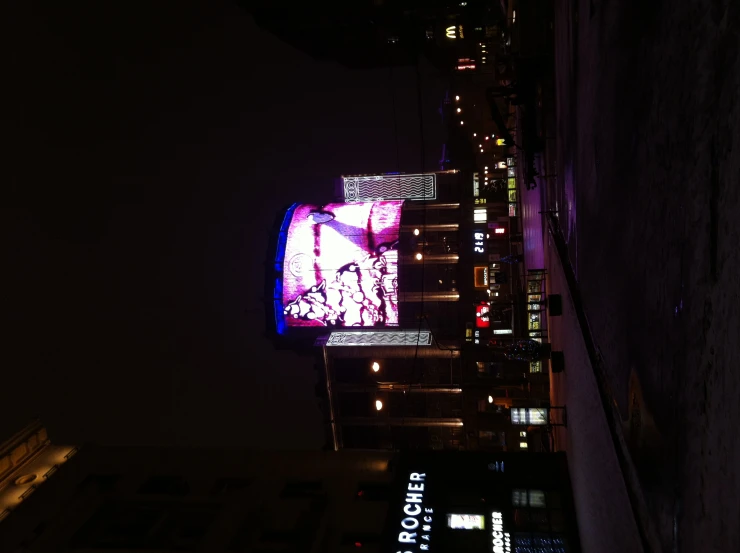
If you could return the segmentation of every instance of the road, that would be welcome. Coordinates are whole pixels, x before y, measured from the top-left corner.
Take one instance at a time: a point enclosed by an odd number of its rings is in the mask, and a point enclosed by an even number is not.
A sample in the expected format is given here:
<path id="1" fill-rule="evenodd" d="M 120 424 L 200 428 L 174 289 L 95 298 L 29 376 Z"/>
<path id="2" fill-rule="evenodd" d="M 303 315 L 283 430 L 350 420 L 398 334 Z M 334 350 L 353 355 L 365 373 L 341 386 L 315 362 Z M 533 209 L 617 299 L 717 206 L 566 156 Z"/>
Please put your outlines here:
<path id="1" fill-rule="evenodd" d="M 738 176 L 740 172 L 740 112 L 736 105 L 740 67 L 737 29 L 740 25 L 740 4 L 727 0 L 706 3 L 686 0 L 671 3 L 595 2 L 557 2 L 556 14 L 558 117 L 558 183 L 548 195 L 548 207 L 559 209 L 594 339 L 605 363 L 613 395 L 624 422 L 633 457 L 663 551 L 740 551 L 740 478 L 740 445 L 733 435 L 740 416 L 737 398 L 740 391 L 740 280 Z"/>

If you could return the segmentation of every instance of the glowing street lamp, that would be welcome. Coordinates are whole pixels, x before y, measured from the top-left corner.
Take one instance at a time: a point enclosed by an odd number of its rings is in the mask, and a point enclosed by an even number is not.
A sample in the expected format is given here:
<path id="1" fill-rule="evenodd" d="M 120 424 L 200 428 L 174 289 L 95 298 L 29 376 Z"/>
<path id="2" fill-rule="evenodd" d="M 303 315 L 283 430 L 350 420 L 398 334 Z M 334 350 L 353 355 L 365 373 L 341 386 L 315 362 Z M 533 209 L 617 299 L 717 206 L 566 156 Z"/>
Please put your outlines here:
<path id="1" fill-rule="evenodd" d="M 464 125 L 464 121 L 460 121 L 460 124 L 463 125 Z"/>
<path id="2" fill-rule="evenodd" d="M 423 256 L 422 253 L 417 253 L 415 256 L 416 260 L 422 260 Z"/>
<path id="3" fill-rule="evenodd" d="M 378 362 L 373 362 L 371 366 L 373 372 L 377 372 L 380 370 L 380 366 Z"/>
<path id="4" fill-rule="evenodd" d="M 457 113 L 460 113 L 462 111 L 461 108 L 458 107 L 457 109 Z"/>
<path id="5" fill-rule="evenodd" d="M 494 399 L 492 395 L 489 395 L 488 398 L 488 403 L 491 404 L 492 404 Z"/>
<path id="6" fill-rule="evenodd" d="M 456 95 L 455 98 L 456 101 L 459 101 L 460 100 L 460 96 L 458 95 Z"/>
<path id="7" fill-rule="evenodd" d="M 413 232 L 414 235 L 417 236 L 420 234 L 420 230 L 417 228 L 418 229 L 414 229 Z"/>
<path id="8" fill-rule="evenodd" d="M 382 410 L 383 406 L 383 402 L 380 400 L 376 400 L 375 403 L 375 407 L 377 411 L 378 411 Z"/>

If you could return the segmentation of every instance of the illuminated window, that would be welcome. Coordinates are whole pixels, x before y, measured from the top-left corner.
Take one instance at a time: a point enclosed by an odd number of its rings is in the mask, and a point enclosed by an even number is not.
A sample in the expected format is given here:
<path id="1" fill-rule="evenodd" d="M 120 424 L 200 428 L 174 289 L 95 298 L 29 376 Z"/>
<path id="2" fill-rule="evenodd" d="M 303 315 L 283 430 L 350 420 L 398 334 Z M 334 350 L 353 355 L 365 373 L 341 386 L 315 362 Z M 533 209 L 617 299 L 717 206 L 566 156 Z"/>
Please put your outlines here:
<path id="1" fill-rule="evenodd" d="M 528 446 L 527 442 L 520 442 L 520 449 L 527 449 L 528 447 Z"/>
<path id="2" fill-rule="evenodd" d="M 525 431 L 520 431 L 520 437 L 521 437 L 525 438 L 527 436 L 527 432 Z"/>
<path id="3" fill-rule="evenodd" d="M 545 508 L 546 506 L 545 492 L 541 490 L 514 489 L 512 492 L 512 505 L 516 507 L 522 507 Z"/>
<path id="4" fill-rule="evenodd" d="M 484 208 L 476 208 L 478 209 L 474 209 L 474 222 L 486 222 L 487 220 L 487 210 Z"/>
<path id="5" fill-rule="evenodd" d="M 530 373 L 540 373 L 542 370 L 542 364 L 540 360 L 536 360 L 538 361 L 531 361 L 530 364 Z"/>

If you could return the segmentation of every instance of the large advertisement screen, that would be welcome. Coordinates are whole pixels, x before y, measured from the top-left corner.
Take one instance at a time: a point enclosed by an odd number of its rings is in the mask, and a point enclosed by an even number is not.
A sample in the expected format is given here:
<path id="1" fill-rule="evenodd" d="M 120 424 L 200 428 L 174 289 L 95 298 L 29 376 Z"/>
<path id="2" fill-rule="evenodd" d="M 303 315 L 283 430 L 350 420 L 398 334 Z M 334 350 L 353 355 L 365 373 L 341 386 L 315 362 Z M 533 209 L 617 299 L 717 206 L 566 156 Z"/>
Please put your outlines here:
<path id="1" fill-rule="evenodd" d="M 282 312 L 278 327 L 375 327 L 398 326 L 398 246 L 402 201 L 379 201 L 318 205 L 302 204 L 295 207 L 287 231 L 283 261 L 282 294 Z"/>

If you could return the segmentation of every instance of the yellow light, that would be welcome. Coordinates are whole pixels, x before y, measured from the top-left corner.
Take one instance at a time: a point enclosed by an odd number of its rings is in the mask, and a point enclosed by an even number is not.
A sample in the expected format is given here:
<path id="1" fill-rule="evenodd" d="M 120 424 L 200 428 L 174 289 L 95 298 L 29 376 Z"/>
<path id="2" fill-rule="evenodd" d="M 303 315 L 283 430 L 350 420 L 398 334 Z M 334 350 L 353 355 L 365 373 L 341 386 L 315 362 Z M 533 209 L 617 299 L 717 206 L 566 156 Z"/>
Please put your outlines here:
<path id="1" fill-rule="evenodd" d="M 520 442 L 520 448 L 523 449 L 527 449 L 528 447 L 528 446 L 527 442 Z"/>
<path id="2" fill-rule="evenodd" d="M 421 260 L 423 257 L 424 256 L 420 253 L 417 253 L 415 256 L 415 257 L 417 260 Z"/>
<path id="3" fill-rule="evenodd" d="M 378 411 L 382 410 L 383 406 L 383 404 L 381 400 L 376 400 L 375 403 L 376 410 Z"/>
<path id="4" fill-rule="evenodd" d="M 420 234 L 420 231 L 417 227 L 416 229 L 414 229 L 413 233 L 416 237 L 417 236 Z"/>
<path id="5" fill-rule="evenodd" d="M 380 370 L 380 366 L 378 362 L 373 362 L 371 367 L 374 372 L 378 372 Z"/>
<path id="6" fill-rule="evenodd" d="M 493 403 L 494 398 L 492 397 L 494 396 L 489 395 L 488 397 L 488 401 L 489 403 Z"/>
<path id="7" fill-rule="evenodd" d="M 504 144 L 504 139 L 500 138 L 496 140 L 496 144 L 499 146 L 505 145 Z"/>

